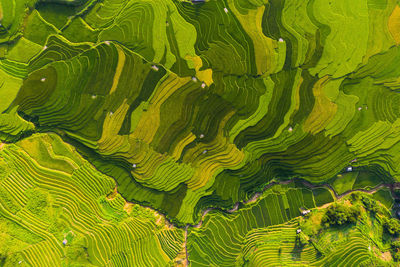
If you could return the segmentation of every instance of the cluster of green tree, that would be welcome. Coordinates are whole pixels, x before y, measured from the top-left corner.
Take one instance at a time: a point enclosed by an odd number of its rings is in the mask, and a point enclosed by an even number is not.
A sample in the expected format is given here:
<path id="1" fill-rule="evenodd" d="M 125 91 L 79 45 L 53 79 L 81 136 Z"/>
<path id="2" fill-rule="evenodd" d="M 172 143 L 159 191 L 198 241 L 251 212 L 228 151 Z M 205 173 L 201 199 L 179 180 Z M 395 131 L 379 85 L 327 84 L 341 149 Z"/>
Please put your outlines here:
<path id="1" fill-rule="evenodd" d="M 391 218 L 383 217 L 382 222 L 383 228 L 390 234 L 394 236 L 398 236 L 400 233 L 400 224 L 398 220 L 394 218 Z"/>
<path id="2" fill-rule="evenodd" d="M 38 190 L 30 190 L 26 192 L 29 198 L 26 207 L 29 211 L 36 215 L 41 216 L 45 216 L 47 210 L 49 206 L 49 203 L 48 194 L 42 191 Z"/>
<path id="3" fill-rule="evenodd" d="M 9 210 L 15 213 L 19 211 L 19 208 L 15 202 L 14 200 L 13 202 L 12 196 L 4 188 L 0 188 L 0 197 L 2 202 L 1 204 Z"/>
<path id="4" fill-rule="evenodd" d="M 353 204 L 357 205 L 359 202 L 368 212 L 369 210 L 372 214 L 383 213 L 382 206 L 379 205 L 377 201 L 370 196 L 360 192 L 355 192 L 351 194 L 351 199 L 350 199 L 352 203 Z"/>
<path id="5" fill-rule="evenodd" d="M 327 209 L 322 219 L 322 223 L 326 226 L 335 225 L 343 225 L 347 223 L 355 223 L 360 215 L 360 210 L 356 206 L 352 206 L 344 205 L 340 203 L 335 203 L 330 206 Z"/>
<path id="6" fill-rule="evenodd" d="M 398 240 L 391 243 L 391 251 L 393 258 L 397 261 L 399 261 L 400 259 L 400 241 Z"/>
<path id="7" fill-rule="evenodd" d="M 376 200 L 373 199 L 368 196 L 363 195 L 361 198 L 361 201 L 366 210 L 367 210 L 374 214 L 381 212 L 381 208 L 378 204 Z"/>
<path id="8" fill-rule="evenodd" d="M 65 260 L 67 264 L 75 263 L 79 263 L 81 264 L 85 263 L 89 263 L 88 260 L 89 262 L 88 248 L 84 238 L 80 237 L 79 237 L 74 240 L 73 244 L 69 244 L 68 242 L 65 248 L 66 252 L 66 256 Z"/>
<path id="9" fill-rule="evenodd" d="M 153 215 L 151 210 L 149 209 L 147 209 L 138 205 L 134 205 L 132 208 L 131 213 L 134 217 L 141 217 L 150 218 L 154 218 L 154 215 Z"/>
<path id="10" fill-rule="evenodd" d="M 7 175 L 7 164 L 2 160 L 0 160 L 0 181 L 4 179 Z"/>

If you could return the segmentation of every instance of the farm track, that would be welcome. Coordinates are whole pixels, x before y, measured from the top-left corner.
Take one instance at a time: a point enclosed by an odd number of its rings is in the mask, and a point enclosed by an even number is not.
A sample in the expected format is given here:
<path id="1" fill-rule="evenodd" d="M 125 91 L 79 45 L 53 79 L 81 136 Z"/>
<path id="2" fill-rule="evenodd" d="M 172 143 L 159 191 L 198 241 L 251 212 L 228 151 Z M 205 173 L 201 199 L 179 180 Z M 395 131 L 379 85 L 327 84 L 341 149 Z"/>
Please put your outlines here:
<path id="1" fill-rule="evenodd" d="M 276 185 L 286 185 L 292 182 L 297 181 L 301 181 L 303 185 L 309 189 L 325 188 L 332 192 L 336 200 L 338 200 L 354 192 L 363 192 L 368 194 L 372 194 L 381 189 L 386 188 L 392 191 L 396 189 L 400 189 L 400 183 L 392 183 L 394 184 L 387 183 L 383 183 L 376 186 L 371 189 L 355 189 L 347 191 L 341 194 L 337 194 L 337 193 L 331 185 L 327 183 L 315 185 L 307 181 L 296 178 L 291 179 L 283 181 L 275 182 L 275 181 L 270 183 L 265 186 L 262 192 L 258 192 L 250 199 L 246 201 L 238 202 L 234 205 L 234 208 L 227 210 L 215 207 L 205 209 L 198 224 L 194 225 L 187 224 L 187 226 L 198 228 L 202 225 L 204 217 L 207 213 L 213 210 L 217 210 L 223 212 L 229 213 L 233 213 L 239 210 L 240 204 L 249 204 L 255 202 L 262 196 L 263 192 Z"/>
<path id="2" fill-rule="evenodd" d="M 263 188 L 262 192 L 255 193 L 253 197 L 246 201 L 237 202 L 232 209 L 226 210 L 219 208 L 214 207 L 205 209 L 198 224 L 194 225 L 188 224 L 185 227 L 185 242 L 184 244 L 186 256 L 186 263 L 189 263 L 189 255 L 188 251 L 187 244 L 188 229 L 191 227 L 196 228 L 200 228 L 202 225 L 206 214 L 213 210 L 216 210 L 230 214 L 232 214 L 240 210 L 240 204 L 249 204 L 258 201 L 265 191 L 276 185 L 287 185 L 295 181 L 300 181 L 306 188 L 310 189 L 325 188 L 329 190 L 334 196 L 336 201 L 354 192 L 363 192 L 368 194 L 372 194 L 376 192 L 381 189 L 385 188 L 390 189 L 391 192 L 396 189 L 400 189 L 400 183 L 392 183 L 394 184 L 387 183 L 383 183 L 376 186 L 370 189 L 355 189 L 347 191 L 339 195 L 331 185 L 327 183 L 316 185 L 304 180 L 297 178 L 292 179 L 283 181 L 275 181 L 268 184 Z M 325 208 L 334 202 L 331 202 L 315 208 Z"/>

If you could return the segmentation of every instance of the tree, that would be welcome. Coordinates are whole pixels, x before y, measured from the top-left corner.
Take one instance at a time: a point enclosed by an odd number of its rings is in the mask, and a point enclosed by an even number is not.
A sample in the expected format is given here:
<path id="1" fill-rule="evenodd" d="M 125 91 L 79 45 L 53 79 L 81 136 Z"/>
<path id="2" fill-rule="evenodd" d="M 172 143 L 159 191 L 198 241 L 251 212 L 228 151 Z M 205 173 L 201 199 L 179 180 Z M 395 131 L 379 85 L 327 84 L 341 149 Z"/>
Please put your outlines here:
<path id="1" fill-rule="evenodd" d="M 303 247 L 309 243 L 309 239 L 307 235 L 305 235 L 302 231 L 299 235 L 299 243 L 301 247 Z"/>

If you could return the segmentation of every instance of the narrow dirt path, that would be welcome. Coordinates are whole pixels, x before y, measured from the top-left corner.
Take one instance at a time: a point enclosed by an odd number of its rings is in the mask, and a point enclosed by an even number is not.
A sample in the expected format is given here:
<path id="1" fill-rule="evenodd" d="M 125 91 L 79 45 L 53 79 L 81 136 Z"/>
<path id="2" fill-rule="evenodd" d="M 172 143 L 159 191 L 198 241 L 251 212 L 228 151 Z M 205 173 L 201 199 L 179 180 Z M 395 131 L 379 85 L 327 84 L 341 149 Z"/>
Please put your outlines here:
<path id="1" fill-rule="evenodd" d="M 257 193 L 250 199 L 246 201 L 238 202 L 234 205 L 234 208 L 227 210 L 215 207 L 216 208 L 208 208 L 203 211 L 201 218 L 198 224 L 194 225 L 187 224 L 187 227 L 201 228 L 205 215 L 209 212 L 213 210 L 218 210 L 222 212 L 229 213 L 233 213 L 239 210 L 239 204 L 248 204 L 256 202 L 263 194 L 267 190 L 272 187 L 276 185 L 287 185 L 296 180 L 302 182 L 303 185 L 309 189 L 324 188 L 328 189 L 334 195 L 336 200 L 338 200 L 354 192 L 363 192 L 368 194 L 372 194 L 381 189 L 386 188 L 392 191 L 396 189 L 400 189 L 400 183 L 396 183 L 390 184 L 386 183 L 380 184 L 371 189 L 355 189 L 347 191 L 341 194 L 337 194 L 337 193 L 331 185 L 326 183 L 317 185 L 315 185 L 305 180 L 294 178 L 293 179 L 277 182 L 272 182 L 265 186 L 262 191 Z"/>
<path id="2" fill-rule="evenodd" d="M 372 194 L 381 189 L 386 188 L 392 191 L 396 189 L 400 189 L 400 183 L 396 183 L 390 184 L 386 183 L 380 184 L 371 189 L 356 189 L 347 191 L 341 194 L 337 194 L 337 193 L 331 185 L 326 183 L 318 185 L 315 185 L 305 180 L 294 178 L 289 180 L 277 182 L 272 182 L 265 186 L 262 191 L 257 193 L 250 199 L 246 201 L 241 202 L 237 202 L 232 209 L 228 210 L 224 210 L 220 208 L 208 208 L 204 210 L 201 218 L 198 224 L 194 225 L 187 224 L 185 228 L 185 243 L 186 261 L 189 265 L 189 255 L 188 251 L 187 244 L 188 231 L 189 227 L 200 228 L 203 223 L 205 215 L 209 212 L 213 210 L 219 210 L 219 211 L 231 214 L 239 210 L 240 203 L 244 204 L 248 204 L 256 202 L 263 194 L 267 190 L 272 187 L 276 185 L 286 185 L 296 180 L 301 182 L 306 187 L 310 189 L 321 188 L 325 188 L 332 192 L 336 200 L 338 200 L 354 192 L 363 192 L 368 194 Z M 328 206 L 334 202 L 330 202 L 318 208 L 324 208 Z"/>

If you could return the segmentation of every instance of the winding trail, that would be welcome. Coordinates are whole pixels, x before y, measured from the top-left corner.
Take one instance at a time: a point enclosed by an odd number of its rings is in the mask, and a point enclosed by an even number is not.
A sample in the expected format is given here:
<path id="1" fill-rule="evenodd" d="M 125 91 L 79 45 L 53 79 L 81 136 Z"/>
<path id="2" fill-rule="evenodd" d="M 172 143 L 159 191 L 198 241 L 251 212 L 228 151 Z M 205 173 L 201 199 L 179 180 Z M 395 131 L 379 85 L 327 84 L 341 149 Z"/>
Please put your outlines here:
<path id="1" fill-rule="evenodd" d="M 189 227 L 199 228 L 202 226 L 205 215 L 209 212 L 213 210 L 218 210 L 218 211 L 231 214 L 239 210 L 240 204 L 250 204 L 256 202 L 263 194 L 267 190 L 272 187 L 276 185 L 286 185 L 292 183 L 290 182 L 299 181 L 307 188 L 312 189 L 321 188 L 325 188 L 332 192 L 336 201 L 354 192 L 363 192 L 368 194 L 372 194 L 381 189 L 385 188 L 390 189 L 391 192 L 396 189 L 400 189 L 400 183 L 383 183 L 376 186 L 370 189 L 355 189 L 347 191 L 339 195 L 330 184 L 326 183 L 315 185 L 305 180 L 297 178 L 291 178 L 293 179 L 282 181 L 275 181 L 270 183 L 265 186 L 261 192 L 255 193 L 253 197 L 246 201 L 237 202 L 232 209 L 227 210 L 220 208 L 214 207 L 205 209 L 202 214 L 200 221 L 195 225 L 187 224 L 185 227 L 185 243 L 186 263 L 189 267 L 189 255 L 187 247 L 187 243 L 188 231 Z M 334 202 L 330 202 L 319 208 L 321 208 Z"/>
<path id="2" fill-rule="evenodd" d="M 270 183 L 265 186 L 261 192 L 257 192 L 252 198 L 246 201 L 236 202 L 234 208 L 227 210 L 221 208 L 215 207 L 205 209 L 202 214 L 200 221 L 196 225 L 186 224 L 186 231 L 190 227 L 199 228 L 201 227 L 205 216 L 207 213 L 213 210 L 217 210 L 221 212 L 229 213 L 233 213 L 239 210 L 239 204 L 248 204 L 256 202 L 262 196 L 265 191 L 274 186 L 279 185 L 286 185 L 292 183 L 290 182 L 299 181 L 306 187 L 310 189 L 325 188 L 332 192 L 336 200 L 338 200 L 354 192 L 363 192 L 368 194 L 372 194 L 381 189 L 386 188 L 392 191 L 396 189 L 400 189 L 400 183 L 383 183 L 376 186 L 371 189 L 355 189 L 347 191 L 339 195 L 335 190 L 330 184 L 326 183 L 315 185 L 305 180 L 297 178 L 291 178 L 293 179 L 282 181 L 275 181 Z"/>

